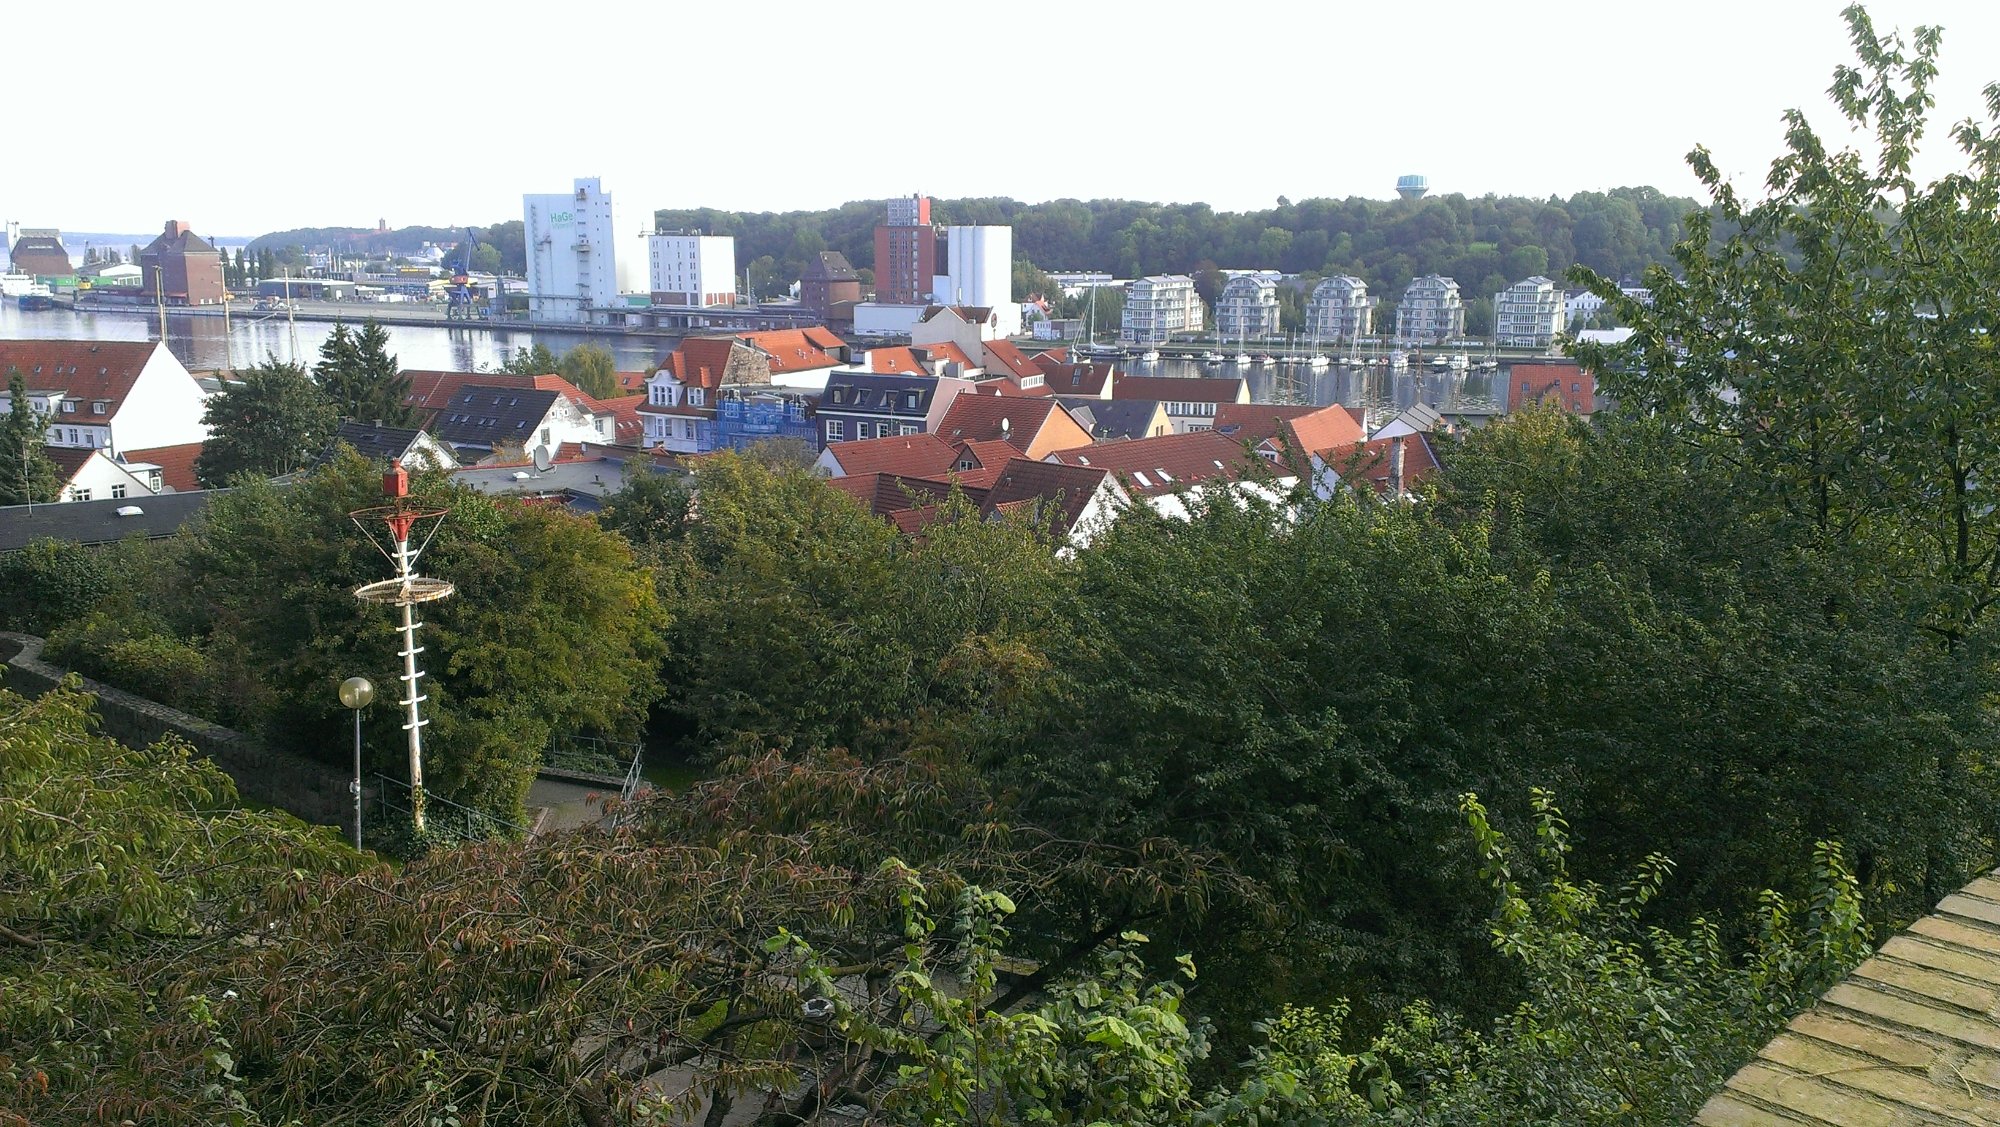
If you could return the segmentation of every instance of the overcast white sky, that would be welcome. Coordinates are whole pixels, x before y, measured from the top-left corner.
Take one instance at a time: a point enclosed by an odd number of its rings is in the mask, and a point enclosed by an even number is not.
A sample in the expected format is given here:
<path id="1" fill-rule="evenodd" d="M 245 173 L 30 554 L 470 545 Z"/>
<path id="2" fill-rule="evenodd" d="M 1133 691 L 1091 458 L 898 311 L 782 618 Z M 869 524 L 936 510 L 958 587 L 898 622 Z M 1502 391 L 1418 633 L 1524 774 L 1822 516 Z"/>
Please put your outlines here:
<path id="1" fill-rule="evenodd" d="M 599 175 L 624 208 L 710 206 L 746 211 L 823 207 L 895 194 L 1205 201 L 1223 211 L 1268 206 L 1278 197 L 1390 196 L 1399 173 L 1426 173 L 1435 192 L 1560 195 L 1641 183 L 1695 195 L 1683 154 L 1703 142 L 1735 178 L 1754 186 L 1781 145 L 1780 112 L 1798 106 L 1828 125 L 1831 68 L 1851 59 L 1837 0 L 1605 0 L 1548 4 L 1320 2 L 971 4 L 962 2 L 520 3 L 111 3 L 15 3 L 2 18 L 10 73 L 0 126 L 0 218 L 79 231 L 144 232 L 173 216 L 218 236 L 319 225 L 483 224 L 521 216 L 521 193 L 566 190 L 574 176 Z M 2000 77 L 2000 1 L 1875 0 L 1877 28 L 1946 27 L 1928 169 L 1953 167 L 1944 126 L 1980 111 L 1979 89 Z"/>

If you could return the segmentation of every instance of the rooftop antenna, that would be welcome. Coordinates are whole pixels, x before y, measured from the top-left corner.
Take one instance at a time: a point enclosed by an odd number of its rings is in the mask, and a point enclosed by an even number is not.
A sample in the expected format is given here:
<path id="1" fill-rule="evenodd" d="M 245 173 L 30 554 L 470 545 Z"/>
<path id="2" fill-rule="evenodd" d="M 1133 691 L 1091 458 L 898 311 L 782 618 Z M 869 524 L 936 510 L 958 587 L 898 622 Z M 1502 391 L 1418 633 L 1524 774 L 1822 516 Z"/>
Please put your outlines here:
<path id="1" fill-rule="evenodd" d="M 419 835 L 425 831 L 425 811 L 420 730 L 429 722 L 422 718 L 420 704 L 427 699 L 418 688 L 423 672 L 417 668 L 416 656 L 424 650 L 415 644 L 416 631 L 422 624 L 414 619 L 413 606 L 450 597 L 456 589 L 449 581 L 417 575 L 416 561 L 432 540 L 449 510 L 421 505 L 409 497 L 408 472 L 398 464 L 383 476 L 383 487 L 389 504 L 351 511 L 350 518 L 396 568 L 395 577 L 363 585 L 352 592 L 362 602 L 400 607 L 402 648 L 404 697 L 399 703 L 405 708 L 413 824 Z M 380 539 L 373 526 L 379 521 L 386 526 L 387 536 Z M 423 532 L 422 543 L 412 550 L 410 543 L 414 533 Z"/>
<path id="2" fill-rule="evenodd" d="M 537 445 L 532 454 L 532 461 L 536 470 L 541 473 L 547 473 L 552 469 L 553 463 L 550 451 L 546 445 Z"/>

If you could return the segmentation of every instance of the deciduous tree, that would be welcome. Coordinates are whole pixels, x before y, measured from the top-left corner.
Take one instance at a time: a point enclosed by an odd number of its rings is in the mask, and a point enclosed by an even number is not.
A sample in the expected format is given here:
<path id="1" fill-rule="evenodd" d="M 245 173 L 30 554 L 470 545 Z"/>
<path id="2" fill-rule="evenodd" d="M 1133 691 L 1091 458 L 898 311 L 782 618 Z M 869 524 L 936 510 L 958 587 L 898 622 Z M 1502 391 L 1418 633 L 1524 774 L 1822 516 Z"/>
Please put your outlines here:
<path id="1" fill-rule="evenodd" d="M 220 487 L 241 473 L 270 478 L 298 470 L 326 448 L 339 421 L 338 409 L 300 366 L 268 357 L 266 361 L 242 372 L 218 394 L 209 399 L 203 421 L 211 429 L 195 467 L 198 479 L 207 487 Z"/>

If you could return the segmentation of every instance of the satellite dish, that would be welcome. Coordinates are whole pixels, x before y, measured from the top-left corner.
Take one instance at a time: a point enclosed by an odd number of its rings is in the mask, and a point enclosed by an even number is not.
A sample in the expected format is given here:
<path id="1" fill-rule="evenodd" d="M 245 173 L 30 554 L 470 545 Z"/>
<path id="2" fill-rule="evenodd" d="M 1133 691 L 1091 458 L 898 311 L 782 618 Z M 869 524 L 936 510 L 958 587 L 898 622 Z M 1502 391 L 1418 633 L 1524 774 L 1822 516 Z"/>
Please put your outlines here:
<path id="1" fill-rule="evenodd" d="M 552 467 L 553 463 L 550 451 L 546 445 L 538 445 L 534 450 L 532 456 L 533 464 L 538 472 L 548 472 Z"/>

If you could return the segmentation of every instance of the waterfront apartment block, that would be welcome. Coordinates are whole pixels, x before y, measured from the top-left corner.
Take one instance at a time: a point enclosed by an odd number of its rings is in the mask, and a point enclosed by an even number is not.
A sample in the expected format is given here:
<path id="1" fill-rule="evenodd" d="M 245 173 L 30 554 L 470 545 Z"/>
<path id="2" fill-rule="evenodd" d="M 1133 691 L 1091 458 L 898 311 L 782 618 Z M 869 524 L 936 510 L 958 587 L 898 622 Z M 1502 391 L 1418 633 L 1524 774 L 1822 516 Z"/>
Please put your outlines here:
<path id="1" fill-rule="evenodd" d="M 1464 305 L 1455 280 L 1433 274 L 1414 279 L 1406 288 L 1396 312 L 1396 337 L 1400 342 L 1412 344 L 1432 344 L 1463 336 L 1465 315 Z"/>
<path id="2" fill-rule="evenodd" d="M 1373 333 L 1372 317 L 1379 300 L 1369 295 L 1365 281 L 1352 275 L 1336 275 L 1322 280 L 1311 293 L 1306 311 L 1307 335 L 1315 341 L 1350 340 Z"/>
<path id="3" fill-rule="evenodd" d="M 629 230 L 620 224 L 611 193 L 603 191 L 599 178 L 577 178 L 570 193 L 524 195 L 526 258 L 531 320 L 607 324 L 623 317 L 615 312 L 623 292 L 637 292 L 644 283 L 638 245 L 630 247 L 625 265 L 619 262 L 616 250 L 617 232 Z"/>
<path id="4" fill-rule="evenodd" d="M 1280 331 L 1280 314 L 1276 288 L 1281 275 L 1271 270 L 1240 274 L 1230 279 L 1218 298 L 1216 313 L 1216 334 L 1223 341 L 1247 341 L 1274 335 Z"/>
<path id="5" fill-rule="evenodd" d="M 1167 342 L 1174 334 L 1200 332 L 1204 325 L 1204 306 L 1195 290 L 1192 278 L 1185 275 L 1139 277 L 1129 285 L 1122 314 L 1119 341 L 1123 345 L 1155 345 Z"/>
<path id="6" fill-rule="evenodd" d="M 657 233 L 649 237 L 649 267 L 652 301 L 659 305 L 702 307 L 733 306 L 736 302 L 734 243 L 733 237 L 705 235 L 695 232 Z"/>
<path id="7" fill-rule="evenodd" d="M 1534 276 L 1516 283 L 1497 294 L 1494 300 L 1496 335 L 1500 346 L 1525 347 L 1549 347 L 1564 329 L 1566 313 L 1565 292 L 1551 280 L 1542 276 Z"/>

